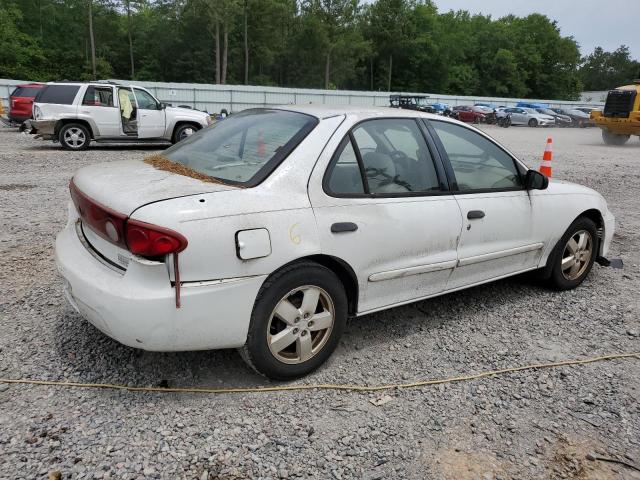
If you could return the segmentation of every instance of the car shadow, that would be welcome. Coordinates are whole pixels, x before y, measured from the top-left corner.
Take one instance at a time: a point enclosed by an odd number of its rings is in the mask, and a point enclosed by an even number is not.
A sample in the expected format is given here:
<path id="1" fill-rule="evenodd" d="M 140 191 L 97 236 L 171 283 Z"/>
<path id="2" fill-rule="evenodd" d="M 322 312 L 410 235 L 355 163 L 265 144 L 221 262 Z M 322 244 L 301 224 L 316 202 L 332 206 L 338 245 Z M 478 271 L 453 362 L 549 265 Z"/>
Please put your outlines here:
<path id="1" fill-rule="evenodd" d="M 55 331 L 56 354 L 60 361 L 60 369 L 70 381 L 92 383 L 112 383 L 130 386 L 216 388 L 272 386 L 283 383 L 271 381 L 257 374 L 248 367 L 234 349 L 190 352 L 150 352 L 125 346 L 113 340 L 83 319 L 67 304 L 61 308 Z M 483 304 L 488 309 L 534 294 L 537 290 L 542 294 L 545 290 L 537 286 L 526 275 L 512 278 L 450 294 L 367 315 L 349 320 L 338 349 L 330 360 L 320 371 L 341 364 L 349 359 L 356 350 L 378 351 L 387 349 L 396 342 L 401 344 L 407 336 L 415 334 L 419 330 L 436 329 L 445 322 L 459 321 L 471 305 Z"/>

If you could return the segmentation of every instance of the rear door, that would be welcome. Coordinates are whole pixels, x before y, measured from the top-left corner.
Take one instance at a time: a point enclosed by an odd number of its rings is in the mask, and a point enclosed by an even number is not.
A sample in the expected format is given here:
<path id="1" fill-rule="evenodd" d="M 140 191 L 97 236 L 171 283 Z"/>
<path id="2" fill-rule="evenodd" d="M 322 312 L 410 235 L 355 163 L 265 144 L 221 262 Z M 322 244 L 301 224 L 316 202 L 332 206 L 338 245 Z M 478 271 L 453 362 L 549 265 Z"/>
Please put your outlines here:
<path id="1" fill-rule="evenodd" d="M 325 149 L 313 173 L 309 187 L 309 193 L 316 217 L 323 253 L 343 260 L 357 272 L 359 284 L 359 314 L 436 294 L 444 290 L 450 275 L 457 262 L 456 246 L 461 227 L 460 209 L 447 187 L 444 172 L 435 151 L 435 145 L 425 138 L 421 125 L 414 118 L 387 118 L 366 120 L 335 136 Z"/>
<path id="2" fill-rule="evenodd" d="M 82 103 L 78 111 L 78 117 L 87 119 L 93 122 L 97 130 L 94 135 L 102 137 L 116 137 L 121 135 L 120 130 L 120 116 L 118 108 L 114 103 L 114 86 L 100 86 L 88 85 L 84 94 Z"/>
<path id="3" fill-rule="evenodd" d="M 136 100 L 138 112 L 138 138 L 162 138 L 165 134 L 165 118 L 166 110 L 161 107 L 160 103 L 150 94 L 144 90 L 134 87 L 133 89 Z"/>
<path id="4" fill-rule="evenodd" d="M 449 281 L 447 288 L 454 289 L 497 278 L 537 267 L 547 240 L 537 222 L 542 217 L 539 213 L 540 202 L 524 188 L 524 171 L 508 153 L 484 135 L 471 128 L 449 122 L 429 120 L 444 160 L 462 214 L 463 224 L 458 250 L 458 264 Z"/>

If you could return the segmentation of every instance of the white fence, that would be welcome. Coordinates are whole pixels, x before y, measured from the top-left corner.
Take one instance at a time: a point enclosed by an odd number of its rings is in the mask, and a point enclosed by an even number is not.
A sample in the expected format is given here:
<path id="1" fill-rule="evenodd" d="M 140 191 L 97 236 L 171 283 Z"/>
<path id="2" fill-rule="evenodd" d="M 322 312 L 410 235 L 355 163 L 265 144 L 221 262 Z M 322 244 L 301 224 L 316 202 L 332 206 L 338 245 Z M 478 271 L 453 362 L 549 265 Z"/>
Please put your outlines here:
<path id="1" fill-rule="evenodd" d="M 389 94 L 400 93 L 415 95 L 425 95 L 429 97 L 429 103 L 444 103 L 452 105 L 472 105 L 476 103 L 489 103 L 497 105 L 513 106 L 520 101 L 543 103 L 556 107 L 579 105 L 601 106 L 604 102 L 575 102 L 556 100 L 469 96 L 457 96 L 427 93 L 403 92 L 378 92 L 335 90 L 323 90 L 233 85 L 196 84 L 153 82 L 132 82 L 124 80 L 112 80 L 126 85 L 131 83 L 147 88 L 159 99 L 175 106 L 184 105 L 213 113 L 225 109 L 229 112 L 234 112 L 249 108 L 289 104 L 300 104 L 313 103 L 337 105 L 389 106 Z M 24 81 L 0 79 L 0 98 L 6 108 L 10 93 L 17 84 L 28 83 Z"/>

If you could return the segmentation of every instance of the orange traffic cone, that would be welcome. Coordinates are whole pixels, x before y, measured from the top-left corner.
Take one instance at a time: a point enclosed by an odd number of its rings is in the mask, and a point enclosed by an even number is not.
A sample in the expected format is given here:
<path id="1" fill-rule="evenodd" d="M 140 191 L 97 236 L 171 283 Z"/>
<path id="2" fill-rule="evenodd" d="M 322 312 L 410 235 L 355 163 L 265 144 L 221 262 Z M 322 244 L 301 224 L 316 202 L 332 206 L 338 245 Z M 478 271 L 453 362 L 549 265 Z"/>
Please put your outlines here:
<path id="1" fill-rule="evenodd" d="M 262 131 L 259 131 L 258 144 L 258 154 L 260 157 L 264 157 L 266 152 L 265 143 L 263 139 Z"/>
<path id="2" fill-rule="evenodd" d="M 552 174 L 552 168 L 551 164 L 552 156 L 552 144 L 553 142 L 551 136 L 547 140 L 546 147 L 543 156 L 542 163 L 538 171 L 543 174 L 549 178 L 551 178 Z"/>

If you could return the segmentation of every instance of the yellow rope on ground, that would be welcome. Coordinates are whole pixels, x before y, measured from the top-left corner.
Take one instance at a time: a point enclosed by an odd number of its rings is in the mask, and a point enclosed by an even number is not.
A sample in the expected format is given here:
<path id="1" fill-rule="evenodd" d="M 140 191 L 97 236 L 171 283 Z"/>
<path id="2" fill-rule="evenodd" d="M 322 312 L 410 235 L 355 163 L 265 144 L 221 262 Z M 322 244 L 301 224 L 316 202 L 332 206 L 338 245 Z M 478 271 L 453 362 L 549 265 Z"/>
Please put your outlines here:
<path id="1" fill-rule="evenodd" d="M 301 384 L 266 387 L 224 388 L 197 388 L 193 387 L 181 388 L 141 387 L 132 387 L 124 385 L 104 383 L 89 383 L 20 379 L 12 379 L 0 378 L 0 383 L 54 386 L 85 388 L 93 388 L 123 390 L 134 392 L 184 393 L 205 393 L 212 394 L 235 393 L 255 393 L 308 390 L 335 390 L 365 392 L 373 392 L 394 389 L 403 389 L 457 382 L 467 381 L 527 370 L 553 368 L 565 366 L 587 364 L 609 360 L 634 358 L 640 360 L 640 352 L 607 355 L 578 360 L 570 360 L 551 363 L 535 364 L 489 371 L 479 373 L 441 379 L 429 380 L 400 384 L 390 384 L 374 386 L 341 384 Z"/>

